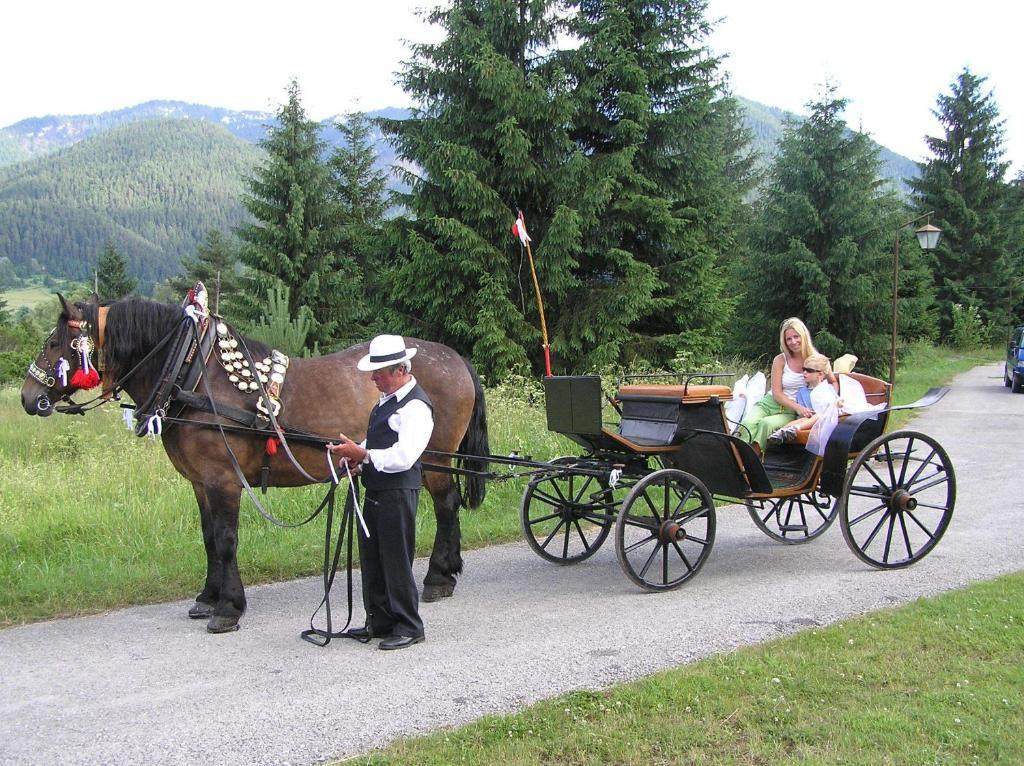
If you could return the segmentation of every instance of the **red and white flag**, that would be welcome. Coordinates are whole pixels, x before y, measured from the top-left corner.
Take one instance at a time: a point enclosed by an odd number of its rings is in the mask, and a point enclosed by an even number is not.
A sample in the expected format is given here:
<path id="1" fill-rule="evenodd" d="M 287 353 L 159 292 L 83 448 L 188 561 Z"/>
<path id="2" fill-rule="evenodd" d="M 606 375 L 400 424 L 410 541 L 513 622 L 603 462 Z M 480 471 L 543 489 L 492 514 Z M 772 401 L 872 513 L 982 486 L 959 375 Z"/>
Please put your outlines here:
<path id="1" fill-rule="evenodd" d="M 519 211 L 517 219 L 514 222 L 512 226 L 512 232 L 514 236 L 518 237 L 522 245 L 525 246 L 531 239 L 527 232 L 524 216 L 522 211 Z"/>

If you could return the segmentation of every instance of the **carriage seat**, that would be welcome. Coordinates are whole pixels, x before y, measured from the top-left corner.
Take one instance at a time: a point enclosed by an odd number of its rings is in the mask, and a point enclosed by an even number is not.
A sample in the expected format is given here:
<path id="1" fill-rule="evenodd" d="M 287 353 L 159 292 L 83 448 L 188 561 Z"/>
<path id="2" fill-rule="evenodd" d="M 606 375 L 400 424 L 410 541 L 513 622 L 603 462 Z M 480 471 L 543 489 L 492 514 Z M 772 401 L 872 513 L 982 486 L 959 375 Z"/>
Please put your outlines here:
<path id="1" fill-rule="evenodd" d="M 632 384 L 619 387 L 616 399 L 621 408 L 622 416 L 617 437 L 628 445 L 636 445 L 641 448 L 665 447 L 676 443 L 680 427 L 685 423 L 690 426 L 719 431 L 726 427 L 719 402 L 731 400 L 731 390 L 728 386 L 712 385 L 680 385 Z"/>
<path id="2" fill-rule="evenodd" d="M 666 398 L 688 404 L 701 403 L 707 402 L 712 396 L 716 396 L 722 401 L 730 401 L 732 397 L 732 391 L 728 386 L 718 385 L 670 385 L 648 384 L 632 384 L 620 386 L 617 396 L 619 400 L 634 398 Z"/>

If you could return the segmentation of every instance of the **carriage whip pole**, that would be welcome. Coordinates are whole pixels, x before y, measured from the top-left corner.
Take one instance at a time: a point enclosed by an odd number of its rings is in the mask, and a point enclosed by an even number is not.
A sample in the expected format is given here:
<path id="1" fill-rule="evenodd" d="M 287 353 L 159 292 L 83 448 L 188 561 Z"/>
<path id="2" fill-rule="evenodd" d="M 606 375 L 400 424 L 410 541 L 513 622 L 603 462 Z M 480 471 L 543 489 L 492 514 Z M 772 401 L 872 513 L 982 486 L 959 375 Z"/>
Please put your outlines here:
<path id="1" fill-rule="evenodd" d="M 521 246 L 526 249 L 539 312 L 541 327 L 546 376 L 552 377 L 550 353 L 543 302 L 536 272 L 530 243 L 531 239 L 527 232 L 523 211 L 519 209 L 517 218 L 512 226 L 512 233 L 519 239 Z"/>

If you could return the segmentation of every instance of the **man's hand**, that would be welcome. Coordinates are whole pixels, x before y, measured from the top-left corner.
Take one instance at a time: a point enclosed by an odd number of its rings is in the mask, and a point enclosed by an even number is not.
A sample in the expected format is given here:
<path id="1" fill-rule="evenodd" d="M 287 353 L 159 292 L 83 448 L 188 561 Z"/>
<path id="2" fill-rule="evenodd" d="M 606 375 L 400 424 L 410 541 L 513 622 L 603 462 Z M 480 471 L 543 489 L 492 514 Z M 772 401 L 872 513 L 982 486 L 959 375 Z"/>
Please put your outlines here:
<path id="1" fill-rule="evenodd" d="M 342 433 L 337 444 L 332 443 L 326 444 L 327 448 L 333 455 L 346 460 L 355 467 L 362 463 L 367 454 L 367 450 L 357 444 Z"/>

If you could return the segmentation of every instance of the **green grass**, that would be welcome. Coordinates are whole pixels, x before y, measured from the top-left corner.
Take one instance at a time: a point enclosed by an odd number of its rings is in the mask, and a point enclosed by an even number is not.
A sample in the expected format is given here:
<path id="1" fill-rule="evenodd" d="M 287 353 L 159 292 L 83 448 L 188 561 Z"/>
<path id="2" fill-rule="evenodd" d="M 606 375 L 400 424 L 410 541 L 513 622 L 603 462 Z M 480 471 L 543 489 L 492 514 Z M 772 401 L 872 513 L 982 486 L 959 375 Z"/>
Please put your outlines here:
<path id="1" fill-rule="evenodd" d="M 0 389 L 0 499 L 0 626 L 49 618 L 91 613 L 121 606 L 185 598 L 199 591 L 206 568 L 197 507 L 190 485 L 174 471 L 159 442 L 136 437 L 124 428 L 119 410 L 110 404 L 83 417 L 28 418 L 21 409 L 18 390 Z M 267 523 L 243 496 L 240 526 L 239 565 L 245 584 L 272 582 L 318 573 L 322 565 L 324 524 L 323 518 L 298 529 L 281 530 Z M 574 451 L 565 439 L 545 431 L 542 405 L 500 390 L 490 393 L 489 406 L 491 448 L 496 455 L 513 451 L 545 457 Z M 464 549 L 519 539 L 518 506 L 524 482 L 490 482 L 483 508 L 460 513 Z M 272 514 L 292 523 L 304 519 L 325 495 L 325 486 L 270 491 L 265 500 Z M 417 521 L 417 555 L 429 555 L 436 527 L 429 497 L 424 492 Z"/>
<path id="2" fill-rule="evenodd" d="M 121 606 L 190 597 L 201 589 L 205 566 L 197 508 L 189 484 L 175 472 L 158 442 L 137 438 L 124 429 L 116 406 L 101 408 L 84 417 L 29 418 L 22 412 L 16 388 L 0 390 L 0 561 L 0 626 L 62 616 L 97 612 Z M 239 565 L 245 584 L 278 581 L 317 573 L 322 563 L 323 520 L 298 529 L 281 530 L 265 522 L 244 498 L 240 526 Z M 488 393 L 491 452 L 505 455 L 513 450 L 544 460 L 577 452 L 573 444 L 546 430 L 540 386 L 511 383 Z M 520 539 L 518 512 L 525 480 L 490 483 L 484 507 L 460 514 L 464 549 Z M 1000 357 L 994 350 L 969 354 L 918 348 L 906 354 L 907 367 L 898 382 L 897 401 L 909 401 L 959 371 Z M 270 491 L 267 497 L 271 511 L 283 520 L 300 521 L 318 504 L 325 491 L 322 487 Z M 425 492 L 417 522 L 418 556 L 427 554 L 434 538 L 435 521 Z"/>
<path id="3" fill-rule="evenodd" d="M 54 307 L 58 305 L 54 294 L 56 288 L 51 288 L 40 286 L 30 286 L 32 287 L 14 288 L 0 292 L 0 296 L 6 299 L 9 310 L 14 311 L 21 307 L 32 309 L 45 302 L 53 302 Z"/>
<path id="4" fill-rule="evenodd" d="M 539 703 L 516 715 L 490 716 L 463 727 L 396 743 L 387 749 L 345 762 L 349 764 L 636 764 L 926 764 L 1018 764 L 1024 762 L 1024 574 L 1016 574 L 911 604 L 896 611 L 883 611 L 717 657 L 606 690 L 577 692 Z"/>

